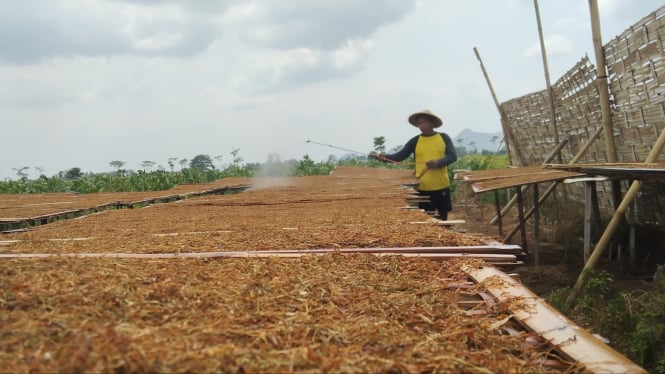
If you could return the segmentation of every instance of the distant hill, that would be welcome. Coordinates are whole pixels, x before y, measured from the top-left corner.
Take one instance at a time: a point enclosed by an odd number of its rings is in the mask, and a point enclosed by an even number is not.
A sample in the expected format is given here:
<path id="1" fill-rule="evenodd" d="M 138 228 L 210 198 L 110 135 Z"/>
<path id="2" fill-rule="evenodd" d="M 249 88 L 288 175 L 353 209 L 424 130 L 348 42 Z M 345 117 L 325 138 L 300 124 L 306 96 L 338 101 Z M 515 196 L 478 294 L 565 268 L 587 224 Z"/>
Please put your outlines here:
<path id="1" fill-rule="evenodd" d="M 457 147 L 461 146 L 467 148 L 467 151 L 477 150 L 478 153 L 485 149 L 494 153 L 501 144 L 502 150 L 504 147 L 501 141 L 503 137 L 503 133 L 501 131 L 492 133 L 486 133 L 476 132 L 470 129 L 465 129 L 453 139 L 454 145 Z M 473 142 L 475 142 L 473 146 L 468 145 Z M 491 140 L 496 139 L 494 142 Z M 461 138 L 461 144 L 459 143 Z"/>

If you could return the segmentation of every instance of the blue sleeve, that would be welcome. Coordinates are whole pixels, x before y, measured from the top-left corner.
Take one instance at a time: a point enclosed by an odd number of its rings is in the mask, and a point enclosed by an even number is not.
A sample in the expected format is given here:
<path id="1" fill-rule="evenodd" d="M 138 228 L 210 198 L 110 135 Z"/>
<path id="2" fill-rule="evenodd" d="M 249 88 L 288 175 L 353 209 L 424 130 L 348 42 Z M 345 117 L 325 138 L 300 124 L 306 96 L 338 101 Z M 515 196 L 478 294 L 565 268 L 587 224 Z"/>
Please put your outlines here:
<path id="1" fill-rule="evenodd" d="M 446 148 L 445 152 L 444 157 L 438 160 L 438 166 L 443 167 L 447 166 L 457 161 L 457 157 L 455 148 L 451 139 L 448 134 L 440 133 L 440 134 L 444 141 Z"/>
<path id="2" fill-rule="evenodd" d="M 407 158 L 414 153 L 418 140 L 419 136 L 415 136 L 408 141 L 398 152 L 391 154 L 387 154 L 383 156 L 390 160 L 399 162 Z"/>

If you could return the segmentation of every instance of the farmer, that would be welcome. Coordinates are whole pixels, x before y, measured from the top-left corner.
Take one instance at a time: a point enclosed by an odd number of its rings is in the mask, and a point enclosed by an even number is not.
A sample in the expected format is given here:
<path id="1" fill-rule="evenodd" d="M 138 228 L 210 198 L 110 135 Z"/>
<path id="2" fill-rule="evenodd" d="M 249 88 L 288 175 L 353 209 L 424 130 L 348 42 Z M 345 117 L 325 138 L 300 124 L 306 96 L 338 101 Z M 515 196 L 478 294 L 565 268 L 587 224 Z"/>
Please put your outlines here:
<path id="1" fill-rule="evenodd" d="M 391 154 L 382 153 L 374 155 L 377 160 L 399 162 L 413 154 L 415 161 L 415 175 L 420 180 L 416 189 L 420 195 L 429 197 L 429 202 L 419 203 L 419 208 L 433 213 L 437 210 L 439 219 L 447 220 L 448 212 L 452 210 L 452 205 L 450 191 L 450 181 L 447 167 L 457 160 L 456 152 L 452 141 L 448 134 L 433 130 L 442 126 L 442 120 L 428 109 L 409 115 L 408 122 L 412 125 L 419 128 L 421 134 L 410 139 L 398 152 Z"/>

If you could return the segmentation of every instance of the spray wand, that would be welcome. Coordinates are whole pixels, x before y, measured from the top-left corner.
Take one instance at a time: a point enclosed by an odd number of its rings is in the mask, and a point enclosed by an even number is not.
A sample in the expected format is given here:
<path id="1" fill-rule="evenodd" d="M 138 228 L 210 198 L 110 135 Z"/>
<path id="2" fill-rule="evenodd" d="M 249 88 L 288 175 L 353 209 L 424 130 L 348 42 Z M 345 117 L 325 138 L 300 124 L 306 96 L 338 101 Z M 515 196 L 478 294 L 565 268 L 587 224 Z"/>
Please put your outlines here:
<path id="1" fill-rule="evenodd" d="M 308 140 L 305 142 L 324 146 L 328 146 L 328 147 L 346 151 L 362 155 L 369 156 L 370 156 L 370 154 L 362 152 L 360 152 L 332 145 L 328 144 L 325 144 L 309 140 Z"/>
<path id="2" fill-rule="evenodd" d="M 358 154 L 370 157 L 371 156 L 375 157 L 380 160 L 401 165 L 408 166 L 413 166 L 419 163 L 405 163 L 398 161 L 391 160 L 386 158 L 375 155 L 373 155 L 363 152 L 361 152 L 340 147 L 329 144 L 320 143 L 314 141 L 308 140 L 305 142 L 309 143 L 325 146 Z M 418 179 L 426 173 L 428 169 L 425 169 L 421 175 L 415 175 Z"/>

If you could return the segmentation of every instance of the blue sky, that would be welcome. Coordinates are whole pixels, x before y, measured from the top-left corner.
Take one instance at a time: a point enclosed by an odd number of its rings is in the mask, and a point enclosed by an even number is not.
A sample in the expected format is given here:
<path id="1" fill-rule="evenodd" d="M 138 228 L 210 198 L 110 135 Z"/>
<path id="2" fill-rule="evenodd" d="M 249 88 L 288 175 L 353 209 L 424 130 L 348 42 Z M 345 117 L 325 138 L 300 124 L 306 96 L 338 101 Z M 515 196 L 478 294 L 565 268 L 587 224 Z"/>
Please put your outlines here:
<path id="1" fill-rule="evenodd" d="M 109 161 L 122 160 L 128 169 L 139 169 L 145 160 L 168 168 L 168 158 L 190 159 L 199 154 L 222 156 L 221 164 L 230 163 L 234 148 L 245 162 L 264 162 L 270 156 L 285 160 L 308 155 L 318 162 L 345 152 L 305 142 L 309 140 L 365 152 L 371 150 L 374 137 L 385 136 L 389 148 L 401 145 L 418 131 L 405 121 L 410 113 L 427 108 L 444 118 L 442 130 L 454 137 L 467 127 L 480 132 L 500 131 L 499 117 L 472 48 L 478 47 L 500 102 L 545 88 L 545 82 L 533 0 L 480 1 L 418 0 L 278 0 L 188 0 L 7 0 L 0 2 L 0 110 L 2 117 L 0 144 L 0 179 L 16 177 L 15 169 L 27 166 L 33 178 L 39 169 L 49 176 L 76 166 L 87 172 L 112 171 Z M 539 0 L 552 83 L 586 54 L 594 61 L 587 0 Z M 661 0 L 598 0 L 604 44 L 637 21 L 663 5 Z"/>

